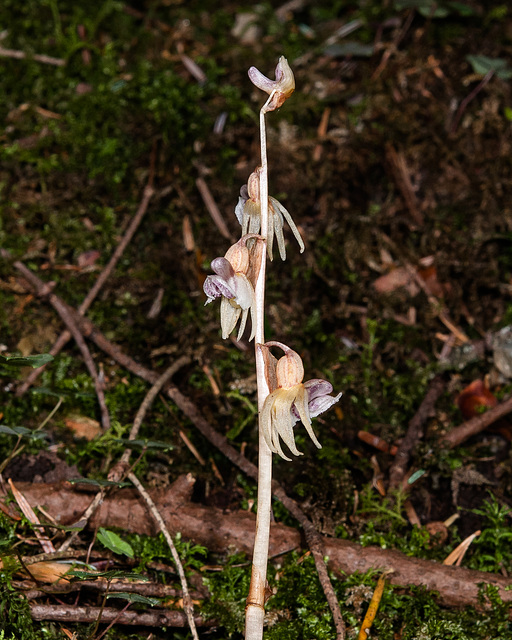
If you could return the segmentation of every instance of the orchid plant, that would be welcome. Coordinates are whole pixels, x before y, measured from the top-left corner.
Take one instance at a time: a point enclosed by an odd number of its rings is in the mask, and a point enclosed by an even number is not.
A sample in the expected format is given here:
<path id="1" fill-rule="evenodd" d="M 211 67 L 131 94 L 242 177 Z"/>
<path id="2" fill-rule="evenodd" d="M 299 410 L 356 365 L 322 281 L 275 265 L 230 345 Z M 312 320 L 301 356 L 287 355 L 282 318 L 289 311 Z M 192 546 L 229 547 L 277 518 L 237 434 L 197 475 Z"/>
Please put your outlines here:
<path id="1" fill-rule="evenodd" d="M 281 56 L 275 71 L 275 80 L 270 80 L 254 67 L 249 68 L 248 76 L 254 85 L 270 95 L 260 111 L 260 129 L 261 163 L 249 177 L 247 184 L 242 187 L 235 213 L 241 228 L 241 239 L 228 249 L 224 257 L 215 258 L 210 265 L 215 274 L 205 278 L 204 289 L 208 303 L 221 297 L 221 329 L 223 339 L 228 338 L 240 320 L 237 338 L 242 339 L 249 314 L 252 324 L 249 339 L 255 341 L 256 372 L 258 389 L 259 431 L 259 457 L 257 519 L 251 581 L 247 602 L 245 640 L 261 640 L 263 636 L 264 608 L 268 592 L 266 579 L 270 528 L 271 504 L 272 454 L 276 453 L 288 462 L 292 460 L 283 450 L 281 440 L 293 456 L 302 455 L 295 444 L 294 431 L 296 423 L 301 422 L 317 448 L 322 448 L 313 430 L 311 419 L 326 411 L 340 399 L 342 393 L 332 396 L 333 386 L 325 380 L 315 379 L 303 383 L 304 369 L 300 355 L 279 341 L 264 342 L 264 309 L 266 257 L 272 260 L 274 235 L 282 261 L 286 259 L 283 229 L 286 220 L 294 235 L 302 253 L 305 247 L 303 240 L 290 214 L 281 203 L 268 195 L 268 175 L 266 145 L 265 114 L 282 106 L 295 90 L 294 75 L 286 59 Z M 282 349 L 284 355 L 277 359 L 271 352 L 272 348 Z"/>

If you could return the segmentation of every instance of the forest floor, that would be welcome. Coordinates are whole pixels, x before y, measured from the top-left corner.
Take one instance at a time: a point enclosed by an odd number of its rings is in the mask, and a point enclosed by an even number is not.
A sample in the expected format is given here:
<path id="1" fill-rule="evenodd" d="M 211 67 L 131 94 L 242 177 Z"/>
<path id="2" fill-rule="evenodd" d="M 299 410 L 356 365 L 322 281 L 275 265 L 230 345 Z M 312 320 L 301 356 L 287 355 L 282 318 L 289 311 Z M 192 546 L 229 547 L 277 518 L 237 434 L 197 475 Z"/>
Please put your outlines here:
<path id="1" fill-rule="evenodd" d="M 203 284 L 213 259 L 223 255 L 241 231 L 234 213 L 240 189 L 259 162 L 258 112 L 266 96 L 249 82 L 246 70 L 253 65 L 272 78 L 280 55 L 287 57 L 295 75 L 296 91 L 280 110 L 267 115 L 270 193 L 290 211 L 306 245 L 303 255 L 286 224 L 287 260 L 268 263 L 265 339 L 285 342 L 302 356 L 307 379 L 326 378 L 344 397 L 313 424 L 323 449 L 318 449 L 297 426 L 297 445 L 304 454 L 289 463 L 275 456 L 274 475 L 296 513 L 275 499 L 266 638 L 339 638 L 313 557 L 308 521 L 317 529 L 348 638 L 356 638 L 379 577 L 391 568 L 370 637 L 382 640 L 512 638 L 510 577 L 512 573 L 512 217 L 512 13 L 508 4 L 419 0 L 264 3 L 244 8 L 230 2 L 151 2 L 5 1 L 0 8 L 0 302 L 0 531 L 0 606 L 5 640 L 143 638 L 190 637 L 172 554 L 126 474 L 131 468 L 162 511 L 185 567 L 202 638 L 242 638 L 256 495 L 253 473 L 257 462 L 256 391 L 252 342 L 221 339 L 218 302 L 204 307 Z M 45 368 L 31 369 L 24 358 L 49 352 L 66 327 L 72 333 Z M 151 404 L 144 397 L 169 366 L 168 377 Z M 97 494 L 103 503 L 84 521 L 83 513 Z M 42 529 L 29 511 L 20 512 L 23 496 L 36 510 Z M 142 403 L 140 431 L 129 435 Z"/>

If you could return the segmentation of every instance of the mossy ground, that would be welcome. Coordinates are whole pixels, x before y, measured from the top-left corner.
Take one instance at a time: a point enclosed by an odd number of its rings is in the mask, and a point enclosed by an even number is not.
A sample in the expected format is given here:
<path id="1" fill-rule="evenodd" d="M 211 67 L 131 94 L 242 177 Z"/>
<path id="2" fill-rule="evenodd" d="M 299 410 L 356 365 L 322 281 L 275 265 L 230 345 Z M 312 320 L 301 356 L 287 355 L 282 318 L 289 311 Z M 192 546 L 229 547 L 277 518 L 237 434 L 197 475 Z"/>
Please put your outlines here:
<path id="1" fill-rule="evenodd" d="M 315 424 L 324 448 L 318 452 L 299 432 L 298 447 L 307 454 L 291 464 L 276 460 L 275 474 L 323 532 L 440 561 L 468 534 L 483 530 L 464 560 L 465 567 L 510 574 L 510 425 L 478 437 L 451 451 L 441 449 L 440 436 L 463 419 L 454 401 L 461 388 L 492 371 L 487 356 L 446 372 L 446 390 L 415 454 L 413 468 L 426 470 L 410 494 L 422 523 L 461 514 L 444 547 L 434 546 L 425 531 L 410 527 L 399 500 L 383 500 L 372 487 L 376 461 L 385 476 L 392 459 L 357 440 L 358 430 L 368 430 L 391 443 L 402 437 L 439 366 L 438 355 L 450 333 L 425 295 L 402 287 L 385 296 L 374 287 L 375 280 L 392 269 L 430 256 L 441 305 L 472 341 L 512 322 L 511 91 L 507 68 L 495 74 L 458 116 L 457 110 L 482 79 L 468 61 L 467 54 L 503 61 L 511 58 L 512 15 L 506 3 L 439 3 L 435 15 L 423 9 L 428 3 L 314 2 L 283 13 L 275 2 L 243 8 L 229 2 L 166 2 L 3 1 L 0 11 L 2 47 L 26 52 L 27 59 L 0 58 L 0 244 L 49 282 L 67 303 L 77 307 L 112 254 L 138 205 L 153 166 L 155 194 L 144 221 L 87 316 L 134 358 L 158 370 L 183 353 L 194 361 L 179 373 L 178 385 L 201 409 L 207 418 L 253 461 L 256 457 L 252 355 L 219 338 L 217 306 L 203 307 L 202 282 L 214 257 L 225 254 L 228 242 L 218 233 L 197 190 L 196 178 L 204 176 L 233 236 L 239 232 L 233 214 L 239 189 L 258 162 L 257 113 L 263 97 L 251 87 L 245 72 L 251 64 L 270 74 L 280 54 L 287 56 L 296 74 L 297 92 L 281 111 L 269 117 L 270 190 L 292 213 L 308 246 L 301 257 L 290 237 L 287 262 L 274 261 L 269 271 L 266 337 L 288 343 L 303 356 L 308 377 L 324 377 L 345 394 L 341 404 Z M 114 424 L 112 434 L 88 443 L 76 440 L 64 422 L 71 414 L 99 418 L 93 386 L 76 348 L 70 343 L 24 400 L 14 398 L 15 379 L 25 373 L 1 365 L 2 425 L 37 428 L 62 397 L 64 402 L 38 438 L 23 438 L 25 456 L 49 447 L 89 478 L 105 478 L 105 459 L 114 461 L 148 386 L 90 347 L 107 380 L 107 402 Z M 141 435 L 174 445 L 171 451 L 149 449 L 139 467 L 143 479 L 156 470 L 169 480 L 189 470 L 198 478 L 198 496 L 236 509 L 255 496 L 255 487 L 207 444 L 176 408 L 156 403 Z M 375 623 L 375 638 L 512 639 L 506 612 L 491 592 L 493 614 L 444 610 L 433 595 L 388 588 Z M 293 555 L 272 564 L 269 638 L 333 638 L 333 626 L 311 559 Z M 8 261 L 0 262 L 0 341 L 6 353 L 46 352 L 62 328 L 51 308 L 27 296 Z M 215 558 L 225 568 L 207 579 L 214 599 L 203 606 L 224 625 L 209 637 L 240 637 L 250 569 L 243 558 Z M 1 617 L 6 616 L 5 638 L 61 638 L 59 624 L 31 622 L 5 571 L 0 594 Z M 334 578 L 347 624 L 353 631 L 361 621 L 376 575 Z M 393 168 L 390 148 L 404 155 L 422 225 L 414 222 Z M 32 552 L 15 534 L 28 535 L 27 525 L 14 525 L 0 514 L 4 554 Z M 480 486 L 461 484 L 456 505 L 451 500 L 454 472 L 467 466 L 481 472 L 491 484 Z M 223 487 L 210 467 L 200 467 L 177 434 L 178 424 L 205 458 L 212 458 L 226 482 Z M 167 551 L 148 539 L 132 543 L 143 566 L 151 555 L 166 558 Z M 257 35 L 232 33 L 238 14 L 251 10 Z M 182 237 L 185 216 L 192 227 L 195 249 L 187 250 Z M 115 627 L 106 637 L 147 638 L 146 634 Z M 192 58 L 205 74 L 202 82 L 191 74 L 181 54 Z M 14 437 L 0 434 L 2 457 L 13 452 Z M 216 399 L 201 365 L 206 365 L 222 390 Z M 334 36 L 340 26 L 351 22 L 360 27 L 345 38 Z M 63 66 L 38 62 L 34 53 L 63 59 Z M 500 380 L 492 391 L 507 398 L 511 382 Z M 158 316 L 147 318 L 159 290 L 162 296 Z M 222 113 L 228 118 L 221 132 L 211 133 Z M 276 519 L 290 523 L 289 516 L 276 504 Z M 78 637 L 91 637 L 92 628 L 77 626 Z M 327 112 L 329 124 L 322 135 L 317 128 Z M 82 261 L 89 251 L 99 252 L 88 266 Z M 185 549 L 198 567 L 203 557 Z"/>

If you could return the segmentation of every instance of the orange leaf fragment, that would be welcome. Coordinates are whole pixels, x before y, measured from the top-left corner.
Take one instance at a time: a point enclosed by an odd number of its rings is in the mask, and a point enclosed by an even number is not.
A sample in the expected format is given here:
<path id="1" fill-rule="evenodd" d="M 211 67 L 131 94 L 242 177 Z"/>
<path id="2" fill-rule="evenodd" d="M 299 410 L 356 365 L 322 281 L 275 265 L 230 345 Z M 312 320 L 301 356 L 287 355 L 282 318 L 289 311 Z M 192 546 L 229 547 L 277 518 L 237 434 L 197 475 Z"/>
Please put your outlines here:
<path id="1" fill-rule="evenodd" d="M 457 403 L 464 418 L 468 419 L 479 415 L 484 407 L 490 408 L 496 406 L 498 400 L 490 391 L 483 380 L 477 379 L 468 385 L 459 395 L 457 399 Z"/>

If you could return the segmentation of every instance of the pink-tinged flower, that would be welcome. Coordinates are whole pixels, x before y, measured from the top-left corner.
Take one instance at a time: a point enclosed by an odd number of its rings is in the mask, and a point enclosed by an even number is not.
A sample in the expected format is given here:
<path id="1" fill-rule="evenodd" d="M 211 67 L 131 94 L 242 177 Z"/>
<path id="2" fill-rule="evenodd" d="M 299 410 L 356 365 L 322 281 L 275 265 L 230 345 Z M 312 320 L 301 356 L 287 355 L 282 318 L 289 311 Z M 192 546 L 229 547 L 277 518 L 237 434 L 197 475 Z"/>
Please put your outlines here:
<path id="1" fill-rule="evenodd" d="M 266 375 L 271 392 L 265 400 L 261 414 L 261 426 L 266 443 L 271 451 L 278 454 L 286 460 L 291 461 L 283 452 L 280 441 L 281 438 L 292 453 L 297 456 L 302 454 L 296 447 L 294 437 L 294 425 L 300 420 L 304 425 L 308 434 L 318 448 L 322 448 L 312 428 L 311 419 L 322 413 L 338 402 L 342 394 L 335 396 L 328 395 L 334 390 L 328 381 L 316 379 L 303 383 L 304 369 L 300 356 L 288 347 L 281 343 L 272 341 L 260 346 L 264 352 Z M 277 346 L 284 351 L 285 355 L 278 360 L 268 351 L 270 346 Z"/>
<path id="2" fill-rule="evenodd" d="M 248 74 L 251 81 L 255 86 L 269 94 L 272 98 L 270 102 L 266 107 L 265 111 L 272 111 L 282 106 L 286 99 L 290 97 L 295 88 L 295 81 L 293 73 L 285 57 L 281 56 L 276 67 L 275 74 L 276 80 L 271 80 L 254 67 L 249 68 Z"/>
<path id="3" fill-rule="evenodd" d="M 242 235 L 254 233 L 259 233 L 261 226 L 261 205 L 259 183 L 260 172 L 261 168 L 257 168 L 250 176 L 246 185 L 241 188 L 239 200 L 234 212 L 242 228 Z M 269 195 L 268 204 L 269 215 L 268 219 L 267 252 L 270 260 L 273 260 L 273 246 L 274 234 L 277 240 L 279 252 L 282 260 L 286 260 L 286 251 L 283 231 L 284 219 L 287 221 L 300 247 L 300 253 L 304 251 L 305 247 L 301 236 L 290 214 L 282 204 L 274 198 Z"/>
<path id="4" fill-rule="evenodd" d="M 240 317 L 241 317 L 237 340 L 240 340 L 244 332 L 249 311 L 251 311 L 252 325 L 250 340 L 254 337 L 255 326 L 254 319 L 254 310 L 255 296 L 253 287 L 246 274 L 249 268 L 249 252 L 246 246 L 247 237 L 243 237 L 228 250 L 224 257 L 217 258 L 212 261 L 211 266 L 216 275 L 207 276 L 203 288 L 207 297 L 206 304 L 221 296 L 221 326 L 222 336 L 225 340 L 234 329 Z"/>

